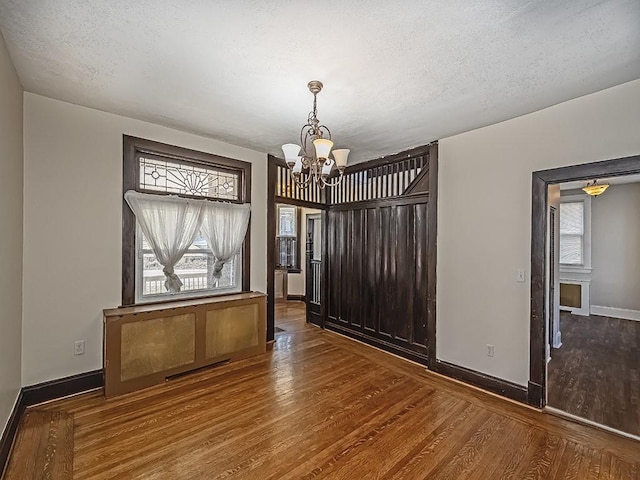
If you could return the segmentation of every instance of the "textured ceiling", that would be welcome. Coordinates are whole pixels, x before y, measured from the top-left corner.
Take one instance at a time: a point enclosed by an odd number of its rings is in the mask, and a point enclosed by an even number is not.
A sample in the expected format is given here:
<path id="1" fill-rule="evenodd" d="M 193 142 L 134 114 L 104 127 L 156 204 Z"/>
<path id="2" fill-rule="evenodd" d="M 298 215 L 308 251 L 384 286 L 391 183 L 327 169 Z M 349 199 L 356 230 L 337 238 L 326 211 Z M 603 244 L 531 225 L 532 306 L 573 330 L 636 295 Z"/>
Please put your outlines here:
<path id="1" fill-rule="evenodd" d="M 262 151 L 280 154 L 279 144 L 295 141 L 311 107 L 312 97 L 306 88 L 307 81 L 319 78 L 326 86 L 318 98 L 319 119 L 332 130 L 336 147 L 351 148 L 353 161 L 370 159 L 526 113 L 640 77 L 640 0 L 488 0 L 480 2 L 465 0 L 369 0 L 328 0 L 318 3 L 289 0 L 0 0 L 0 27 L 26 91 L 182 129 Z"/>

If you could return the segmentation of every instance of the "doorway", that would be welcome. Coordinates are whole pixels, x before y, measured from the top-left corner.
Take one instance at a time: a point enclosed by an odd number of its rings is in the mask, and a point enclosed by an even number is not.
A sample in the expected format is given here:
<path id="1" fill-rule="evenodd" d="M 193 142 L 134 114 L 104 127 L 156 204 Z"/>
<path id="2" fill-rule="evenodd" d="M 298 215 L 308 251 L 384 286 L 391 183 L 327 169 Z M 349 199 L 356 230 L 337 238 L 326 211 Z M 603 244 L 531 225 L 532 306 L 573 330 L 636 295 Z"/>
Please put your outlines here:
<path id="1" fill-rule="evenodd" d="M 547 368 L 548 376 L 547 405 L 562 412 L 640 437 L 640 400 L 635 392 L 640 384 L 638 372 L 640 365 L 640 251 L 640 174 L 602 179 L 599 183 L 607 189 L 597 196 L 589 196 L 582 188 L 600 179 L 561 183 L 550 187 L 549 204 L 558 196 L 551 194 L 552 189 L 559 189 L 558 218 L 550 219 L 550 251 L 557 241 L 559 255 L 549 257 L 549 296 L 558 312 L 550 318 L 549 331 L 553 333 L 550 345 L 552 351 Z"/>
<path id="2" fill-rule="evenodd" d="M 322 327 L 321 310 L 322 235 L 323 235 L 321 218 L 322 210 L 288 202 L 282 198 L 276 205 L 273 284 L 276 308 L 275 323 L 275 333 L 281 333 L 283 327 L 279 325 L 280 321 L 291 322 L 293 318 L 302 319 L 309 323 Z"/>
<path id="3" fill-rule="evenodd" d="M 640 251 L 640 219 L 636 236 L 617 228 L 604 226 L 602 219 L 616 218 L 626 226 L 629 222 L 621 218 L 623 204 L 633 202 L 631 198 L 616 206 L 609 205 L 626 190 L 633 190 L 633 181 L 640 181 L 640 177 L 632 177 L 640 172 L 640 155 L 594 163 L 537 172 L 533 173 L 531 296 L 531 333 L 529 403 L 559 413 L 633 436 L 638 436 L 638 394 L 633 392 L 640 360 L 638 334 L 633 334 L 640 323 L 601 315 L 612 311 L 598 310 L 598 303 L 616 303 L 611 300 L 601 300 L 603 294 L 602 285 L 615 284 L 612 271 L 607 272 L 606 245 L 610 245 L 619 254 L 622 249 L 608 241 L 615 237 L 629 247 L 633 235 Z M 599 198 L 586 195 L 581 188 L 594 179 L 611 185 L 608 198 L 604 194 Z M 593 222 L 593 228 L 598 225 L 598 232 L 592 231 L 593 204 L 597 205 L 598 222 Z M 640 296 L 636 293 L 628 295 L 631 303 Z M 631 211 L 638 211 L 638 205 L 627 205 Z M 640 182 L 638 190 L 636 203 L 640 202 Z M 594 285 L 599 285 L 597 295 L 593 290 Z M 618 303 L 624 307 L 630 303 Z"/>
<path id="4" fill-rule="evenodd" d="M 297 239 L 298 253 L 300 258 L 297 271 L 293 271 L 287 266 L 287 292 L 281 294 L 281 302 L 297 301 L 299 306 L 305 307 L 306 299 L 306 274 L 302 271 L 306 270 L 306 213 L 313 214 L 321 213 L 322 217 L 326 216 L 327 202 L 326 190 L 314 187 L 302 188 L 295 184 L 289 168 L 284 161 L 272 155 L 268 155 L 267 172 L 267 337 L 268 346 L 275 342 L 276 304 L 280 307 L 284 304 L 276 302 L 276 279 L 275 274 L 279 260 L 279 249 L 277 243 L 279 235 L 279 209 L 278 205 L 296 209 L 300 216 L 296 228 L 300 229 Z M 323 251 L 326 242 L 324 229 L 321 230 Z M 306 174 L 302 173 L 303 182 L 307 180 Z M 321 267 L 321 275 L 325 275 L 325 269 Z M 322 288 L 321 297 L 325 295 L 324 288 Z M 307 317 L 305 312 L 302 317 Z"/>
<path id="5" fill-rule="evenodd" d="M 311 213 L 306 213 L 306 253 L 305 286 L 306 317 L 307 322 L 322 328 L 324 327 L 321 314 L 321 307 L 322 259 L 323 255 L 322 248 L 322 218 L 320 210 L 314 213 L 307 209 Z"/>

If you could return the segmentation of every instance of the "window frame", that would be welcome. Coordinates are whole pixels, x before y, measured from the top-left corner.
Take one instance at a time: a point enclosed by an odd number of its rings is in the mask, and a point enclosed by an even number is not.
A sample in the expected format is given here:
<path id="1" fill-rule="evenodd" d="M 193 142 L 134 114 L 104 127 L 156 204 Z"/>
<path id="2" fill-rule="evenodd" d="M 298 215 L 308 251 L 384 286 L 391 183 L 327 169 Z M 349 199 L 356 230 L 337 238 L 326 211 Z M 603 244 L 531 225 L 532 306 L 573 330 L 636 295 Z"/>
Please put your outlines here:
<path id="1" fill-rule="evenodd" d="M 295 267 L 288 267 L 286 268 L 278 266 L 278 262 L 276 259 L 276 269 L 285 270 L 289 273 L 302 273 L 301 258 L 301 232 L 302 208 L 291 204 L 277 204 L 276 215 L 276 249 L 275 254 L 278 259 L 279 253 L 277 239 L 280 238 L 295 238 L 297 247 L 295 254 L 295 260 L 296 264 Z M 280 209 L 283 208 L 295 208 L 296 234 L 297 235 L 293 236 L 280 235 Z"/>
<path id="2" fill-rule="evenodd" d="M 578 194 L 576 195 L 568 195 L 560 197 L 560 203 L 583 203 L 583 223 L 582 246 L 582 264 L 570 264 L 560 263 L 560 271 L 568 273 L 589 273 L 592 271 L 591 256 L 591 202 L 592 198 L 588 195 L 584 194 Z M 558 233 L 560 243 L 562 240 L 562 234 L 560 229 Z"/>
<path id="3" fill-rule="evenodd" d="M 175 195 L 177 194 L 140 188 L 140 170 L 138 162 L 138 155 L 147 155 L 185 164 L 231 171 L 238 174 L 238 201 L 221 199 L 225 202 L 242 204 L 251 202 L 251 163 L 230 158 L 127 135 L 123 135 L 122 245 L 122 306 L 175 301 L 196 298 L 202 298 L 225 295 L 229 292 L 211 293 L 193 292 L 193 296 L 187 294 L 172 298 L 160 298 L 142 302 L 136 300 L 136 285 L 137 281 L 136 268 L 137 262 L 136 223 L 135 216 L 124 199 L 124 193 L 129 190 L 158 195 Z M 240 291 L 246 292 L 250 290 L 251 219 L 250 218 L 241 254 L 241 263 L 242 281 Z M 181 197 L 202 199 L 204 197 L 180 194 Z"/>

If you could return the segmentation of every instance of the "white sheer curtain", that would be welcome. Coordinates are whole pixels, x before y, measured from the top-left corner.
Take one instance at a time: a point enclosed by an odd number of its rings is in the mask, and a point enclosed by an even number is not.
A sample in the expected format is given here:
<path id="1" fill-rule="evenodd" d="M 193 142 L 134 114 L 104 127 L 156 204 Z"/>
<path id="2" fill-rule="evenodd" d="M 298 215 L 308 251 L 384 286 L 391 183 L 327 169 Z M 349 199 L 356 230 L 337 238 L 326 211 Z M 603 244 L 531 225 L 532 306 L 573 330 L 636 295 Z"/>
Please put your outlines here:
<path id="1" fill-rule="evenodd" d="M 163 272 L 166 278 L 165 286 L 169 292 L 174 293 L 179 292 L 182 286 L 182 282 L 174 272 L 174 267 L 183 256 L 195 239 L 202 223 L 203 201 L 191 200 L 174 196 L 169 196 L 146 194 L 128 190 L 125 194 L 125 199 L 131 208 L 149 244 L 159 263 L 163 265 Z"/>
<path id="2" fill-rule="evenodd" d="M 208 245 L 216 259 L 212 274 L 217 280 L 221 277 L 223 266 L 235 256 L 241 250 L 248 226 L 250 215 L 250 204 L 234 204 L 218 202 L 207 202 L 203 209 L 201 230 L 207 241 Z"/>

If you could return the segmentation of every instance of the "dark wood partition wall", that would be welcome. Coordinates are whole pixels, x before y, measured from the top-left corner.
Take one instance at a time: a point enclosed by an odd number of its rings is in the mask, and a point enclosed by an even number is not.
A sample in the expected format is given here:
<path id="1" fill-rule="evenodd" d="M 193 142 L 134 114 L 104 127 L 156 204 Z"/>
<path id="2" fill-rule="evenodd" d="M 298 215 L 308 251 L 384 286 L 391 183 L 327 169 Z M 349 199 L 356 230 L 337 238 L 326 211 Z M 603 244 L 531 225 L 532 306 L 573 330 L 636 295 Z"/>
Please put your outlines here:
<path id="1" fill-rule="evenodd" d="M 348 167 L 341 187 L 308 192 L 295 186 L 283 161 L 269 156 L 268 252 L 275 248 L 275 205 L 279 202 L 322 209 L 323 253 L 321 266 L 320 325 L 429 366 L 435 367 L 435 302 L 437 182 L 437 142 L 398 154 Z M 273 266 L 269 265 L 268 290 L 269 294 L 268 329 L 269 340 L 273 339 Z"/>
<path id="2" fill-rule="evenodd" d="M 427 242 L 429 206 L 427 195 L 414 198 L 400 198 L 381 201 L 374 205 L 369 202 L 331 209 L 328 216 L 329 244 L 329 298 L 327 328 L 334 329 L 426 364 L 428 357 L 427 339 L 429 335 L 427 327 Z"/>
<path id="3" fill-rule="evenodd" d="M 430 308 L 430 296 L 435 297 L 435 250 L 437 167 L 437 144 L 432 144 L 382 159 L 352 166 L 346 172 L 346 187 L 332 192 L 328 215 L 328 290 L 326 327 L 431 367 L 435 360 L 435 308 Z"/>
<path id="4" fill-rule="evenodd" d="M 348 167 L 342 184 L 338 189 L 307 191 L 295 187 L 283 161 L 269 156 L 268 252 L 275 248 L 275 205 L 279 202 L 322 209 L 323 243 L 323 260 L 321 266 L 320 325 L 430 366 L 435 366 L 435 297 L 437 153 L 437 142 L 380 159 Z M 273 266 L 269 265 L 268 289 L 270 298 L 268 312 L 268 339 L 273 339 L 274 326 L 273 281 Z"/>

